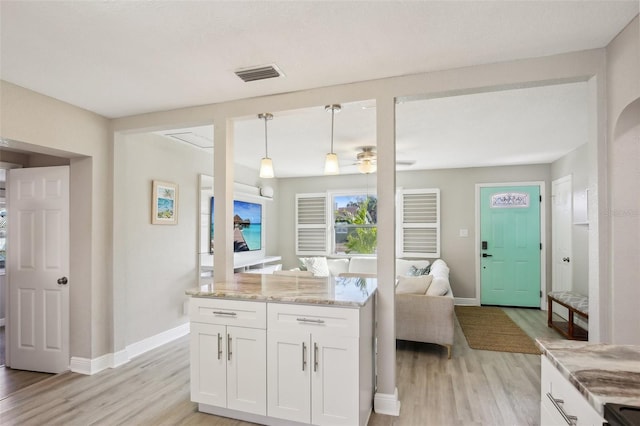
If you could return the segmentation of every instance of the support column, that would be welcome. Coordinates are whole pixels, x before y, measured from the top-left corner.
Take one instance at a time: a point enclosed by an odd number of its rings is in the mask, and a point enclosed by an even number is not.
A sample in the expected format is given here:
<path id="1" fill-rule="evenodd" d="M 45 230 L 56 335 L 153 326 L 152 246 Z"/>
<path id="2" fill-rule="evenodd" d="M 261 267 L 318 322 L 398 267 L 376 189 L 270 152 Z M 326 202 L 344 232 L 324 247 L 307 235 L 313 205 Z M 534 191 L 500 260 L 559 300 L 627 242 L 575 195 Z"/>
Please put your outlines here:
<path id="1" fill-rule="evenodd" d="M 378 291 L 377 302 L 377 389 L 374 399 L 374 409 L 376 413 L 399 416 L 400 406 L 396 384 L 395 302 L 395 298 L 396 216 L 395 189 L 396 185 L 395 162 L 396 155 L 395 142 L 395 99 L 390 97 L 376 99 L 377 123 L 377 150 L 378 154 L 377 171 L 377 191 L 378 201 L 377 205 L 378 225 L 377 258 Z"/>
<path id="2" fill-rule="evenodd" d="M 233 264 L 234 260 L 233 249 L 233 192 L 234 170 L 234 152 L 233 147 L 234 137 L 233 121 L 225 117 L 214 118 L 214 221 L 215 225 L 214 242 L 214 257 L 213 261 L 214 269 L 213 282 L 222 282 L 233 279 Z"/>

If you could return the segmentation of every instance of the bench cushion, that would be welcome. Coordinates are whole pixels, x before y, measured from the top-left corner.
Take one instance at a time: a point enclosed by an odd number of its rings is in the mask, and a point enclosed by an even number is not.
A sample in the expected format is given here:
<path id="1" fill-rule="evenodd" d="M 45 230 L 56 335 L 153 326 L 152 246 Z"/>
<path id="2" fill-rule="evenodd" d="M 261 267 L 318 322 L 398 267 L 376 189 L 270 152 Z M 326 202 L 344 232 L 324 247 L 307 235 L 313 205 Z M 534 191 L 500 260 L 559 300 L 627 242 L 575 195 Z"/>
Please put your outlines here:
<path id="1" fill-rule="evenodd" d="M 577 311 L 586 315 L 588 315 L 589 308 L 588 297 L 575 292 L 567 291 L 556 291 L 548 293 L 548 296 L 571 307 Z"/>

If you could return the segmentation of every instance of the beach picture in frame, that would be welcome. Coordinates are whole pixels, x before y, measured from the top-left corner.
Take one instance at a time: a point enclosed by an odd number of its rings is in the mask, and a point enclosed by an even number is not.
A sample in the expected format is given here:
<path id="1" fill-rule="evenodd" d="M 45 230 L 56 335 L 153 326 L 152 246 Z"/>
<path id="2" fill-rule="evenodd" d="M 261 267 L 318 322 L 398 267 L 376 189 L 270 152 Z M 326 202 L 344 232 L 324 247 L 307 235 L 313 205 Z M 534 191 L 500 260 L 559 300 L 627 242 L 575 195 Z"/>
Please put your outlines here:
<path id="1" fill-rule="evenodd" d="M 176 184 L 154 180 L 152 188 L 152 224 L 177 224 L 178 206 L 178 188 Z"/>

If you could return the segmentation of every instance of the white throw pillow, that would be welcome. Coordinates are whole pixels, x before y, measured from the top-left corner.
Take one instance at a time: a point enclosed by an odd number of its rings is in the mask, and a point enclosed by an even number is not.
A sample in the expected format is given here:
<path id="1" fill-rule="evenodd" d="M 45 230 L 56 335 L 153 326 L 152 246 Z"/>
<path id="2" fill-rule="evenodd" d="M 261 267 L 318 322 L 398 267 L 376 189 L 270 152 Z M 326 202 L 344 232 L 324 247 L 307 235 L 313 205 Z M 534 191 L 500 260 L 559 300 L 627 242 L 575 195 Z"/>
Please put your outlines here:
<path id="1" fill-rule="evenodd" d="M 326 257 L 310 257 L 308 258 L 301 258 L 300 260 L 304 265 L 306 270 L 312 272 L 313 276 L 324 277 L 329 277 L 330 273 Z"/>
<path id="2" fill-rule="evenodd" d="M 396 287 L 396 294 L 425 294 L 428 290 L 432 281 L 433 277 L 429 275 L 416 276 L 418 277 L 400 276 L 398 279 L 398 283 Z"/>
<path id="3" fill-rule="evenodd" d="M 447 279 L 435 277 L 433 280 L 426 293 L 429 296 L 442 296 L 446 295 L 449 291 L 449 283 Z"/>
<path id="4" fill-rule="evenodd" d="M 330 274 L 333 276 L 338 276 L 343 273 L 347 273 L 349 268 L 349 259 L 345 258 L 341 258 L 339 259 L 327 259 L 327 262 Z"/>

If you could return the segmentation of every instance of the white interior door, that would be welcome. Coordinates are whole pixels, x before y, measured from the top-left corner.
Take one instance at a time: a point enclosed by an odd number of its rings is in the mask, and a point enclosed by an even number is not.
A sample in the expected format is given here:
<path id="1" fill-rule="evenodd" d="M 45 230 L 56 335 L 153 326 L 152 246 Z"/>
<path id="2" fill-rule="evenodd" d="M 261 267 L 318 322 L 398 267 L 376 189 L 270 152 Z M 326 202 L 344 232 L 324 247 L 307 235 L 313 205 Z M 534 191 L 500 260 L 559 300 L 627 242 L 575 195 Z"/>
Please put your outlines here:
<path id="1" fill-rule="evenodd" d="M 8 338 L 9 356 L 7 365 L 15 369 L 57 373 L 69 369 L 69 170 L 68 166 L 16 169 L 10 171 L 8 179 L 8 241 L 9 329 Z"/>
<path id="2" fill-rule="evenodd" d="M 572 267 L 571 263 L 572 251 L 572 179 L 571 175 L 552 181 L 552 287 L 553 291 L 570 291 L 572 288 Z"/>

